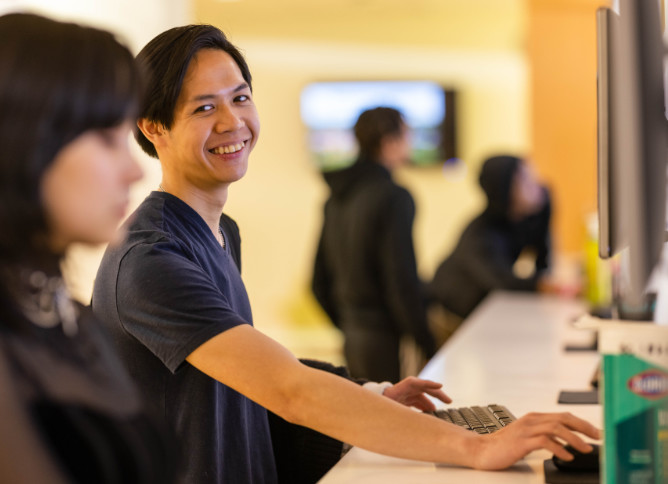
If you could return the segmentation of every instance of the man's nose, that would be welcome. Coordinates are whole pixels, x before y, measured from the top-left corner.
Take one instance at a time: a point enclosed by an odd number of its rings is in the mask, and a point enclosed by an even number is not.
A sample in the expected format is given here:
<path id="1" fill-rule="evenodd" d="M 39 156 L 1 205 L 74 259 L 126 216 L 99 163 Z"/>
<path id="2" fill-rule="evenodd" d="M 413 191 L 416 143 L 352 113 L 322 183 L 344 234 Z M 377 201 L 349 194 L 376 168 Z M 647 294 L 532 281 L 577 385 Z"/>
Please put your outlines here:
<path id="1" fill-rule="evenodd" d="M 234 109 L 227 108 L 219 110 L 218 117 L 214 128 L 217 133 L 222 133 L 228 131 L 234 131 L 240 129 L 244 124 L 242 118 L 236 113 Z"/>

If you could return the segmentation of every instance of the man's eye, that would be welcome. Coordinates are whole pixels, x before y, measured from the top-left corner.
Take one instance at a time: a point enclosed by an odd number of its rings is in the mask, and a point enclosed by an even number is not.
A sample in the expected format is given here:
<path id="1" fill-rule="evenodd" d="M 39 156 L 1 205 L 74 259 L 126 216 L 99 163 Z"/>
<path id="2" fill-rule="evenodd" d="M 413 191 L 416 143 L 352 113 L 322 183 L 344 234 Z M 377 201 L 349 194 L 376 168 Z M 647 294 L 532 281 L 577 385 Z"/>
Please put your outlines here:
<path id="1" fill-rule="evenodd" d="M 206 112 L 211 110 L 212 108 L 213 110 L 213 106 L 209 104 L 210 105 L 203 105 L 196 108 L 194 112 L 196 113 L 201 112 Z"/>
<path id="2" fill-rule="evenodd" d="M 235 98 L 235 102 L 245 102 L 250 100 L 250 96 L 245 94 L 241 94 L 243 95 L 240 95 Z"/>

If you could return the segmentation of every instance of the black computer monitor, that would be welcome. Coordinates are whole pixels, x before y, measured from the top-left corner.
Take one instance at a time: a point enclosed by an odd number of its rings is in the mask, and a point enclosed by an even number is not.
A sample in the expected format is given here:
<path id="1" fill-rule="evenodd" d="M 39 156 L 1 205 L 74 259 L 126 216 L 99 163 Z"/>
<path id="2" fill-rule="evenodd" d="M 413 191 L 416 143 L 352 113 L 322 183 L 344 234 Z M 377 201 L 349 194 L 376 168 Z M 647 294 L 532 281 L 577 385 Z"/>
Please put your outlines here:
<path id="1" fill-rule="evenodd" d="M 666 161 L 668 153 L 666 139 L 668 124 L 666 120 L 664 96 L 664 44 L 662 35 L 660 9 L 657 0 L 619 0 L 619 19 L 609 12 L 599 16 L 607 18 L 608 103 L 607 144 L 603 144 L 603 149 L 608 149 L 607 161 L 600 159 L 605 153 L 599 145 L 599 167 L 608 163 L 608 177 L 599 176 L 599 192 L 607 190 L 608 202 L 603 211 L 607 208 L 609 217 L 608 237 L 613 243 L 609 245 L 608 256 L 623 250 L 621 275 L 618 286 L 618 304 L 627 307 L 642 307 L 646 302 L 646 289 L 647 283 L 660 257 L 664 242 L 666 227 Z M 604 130 L 607 123 L 599 123 L 599 129 Z M 607 75 L 605 70 L 599 73 L 599 77 Z"/>

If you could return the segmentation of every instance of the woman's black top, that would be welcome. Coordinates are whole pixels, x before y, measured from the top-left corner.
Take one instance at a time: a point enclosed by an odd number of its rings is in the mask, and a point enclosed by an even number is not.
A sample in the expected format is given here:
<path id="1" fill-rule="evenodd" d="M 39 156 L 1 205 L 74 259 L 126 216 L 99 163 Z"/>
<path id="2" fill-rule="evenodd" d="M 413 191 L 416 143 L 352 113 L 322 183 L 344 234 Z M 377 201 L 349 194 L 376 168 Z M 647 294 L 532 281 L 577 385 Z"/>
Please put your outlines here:
<path id="1" fill-rule="evenodd" d="M 170 436 L 144 417 L 139 394 L 120 363 L 110 349 L 96 321 L 88 308 L 78 307 L 77 329 L 75 334 L 66 335 L 61 325 L 49 328 L 39 327 L 20 317 L 13 321 L 0 321 L 0 432 L 7 445 L 21 445 L 25 442 L 37 442 L 40 447 L 34 445 L 21 454 L 35 475 L 45 472 L 42 482 L 64 482 L 110 484 L 172 483 L 176 464 Z M 0 459 L 0 476 L 20 478 L 21 467 L 16 460 Z M 54 466 L 62 475 L 53 475 Z"/>

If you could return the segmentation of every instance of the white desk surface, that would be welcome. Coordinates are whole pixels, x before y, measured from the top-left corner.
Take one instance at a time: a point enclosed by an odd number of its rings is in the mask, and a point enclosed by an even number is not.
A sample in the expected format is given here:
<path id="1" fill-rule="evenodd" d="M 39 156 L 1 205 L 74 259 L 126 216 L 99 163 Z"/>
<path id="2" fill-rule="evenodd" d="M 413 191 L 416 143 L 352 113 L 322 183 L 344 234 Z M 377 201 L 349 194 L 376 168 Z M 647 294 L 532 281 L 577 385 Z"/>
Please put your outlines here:
<path id="1" fill-rule="evenodd" d="M 445 392 L 454 400 L 452 407 L 497 403 L 507 406 L 518 418 L 529 412 L 569 411 L 602 427 L 602 413 L 600 405 L 559 405 L 557 401 L 559 390 L 588 390 L 590 379 L 598 362 L 598 356 L 594 351 L 563 352 L 565 343 L 585 343 L 591 341 L 593 334 L 573 328 L 570 322 L 585 310 L 580 302 L 557 297 L 522 293 L 498 292 L 489 296 L 446 343 L 423 370 L 420 376 L 443 383 Z M 469 484 L 504 483 L 513 484 L 544 483 L 543 461 L 552 455 L 547 451 L 535 451 L 506 471 L 491 472 L 392 458 L 354 447 L 319 483 L 324 484 L 395 484 L 463 483 Z"/>

